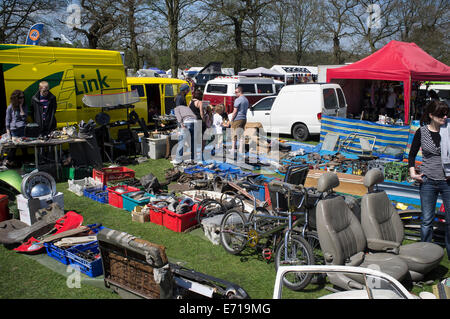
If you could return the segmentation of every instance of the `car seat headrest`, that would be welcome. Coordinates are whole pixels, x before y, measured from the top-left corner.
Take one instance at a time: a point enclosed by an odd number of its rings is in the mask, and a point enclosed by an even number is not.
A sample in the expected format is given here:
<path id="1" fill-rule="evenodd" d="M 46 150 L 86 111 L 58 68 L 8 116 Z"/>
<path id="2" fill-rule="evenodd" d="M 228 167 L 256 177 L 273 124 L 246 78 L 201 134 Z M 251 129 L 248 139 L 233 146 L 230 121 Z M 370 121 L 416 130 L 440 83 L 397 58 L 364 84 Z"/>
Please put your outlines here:
<path id="1" fill-rule="evenodd" d="M 327 192 L 336 187 L 340 185 L 338 177 L 335 173 L 330 172 L 326 172 L 321 175 L 318 181 L 317 188 L 318 192 Z"/>
<path id="2" fill-rule="evenodd" d="M 380 169 L 374 168 L 370 170 L 369 170 L 364 177 L 363 182 L 364 186 L 368 188 L 369 188 L 384 181 L 384 176 L 383 172 Z"/>

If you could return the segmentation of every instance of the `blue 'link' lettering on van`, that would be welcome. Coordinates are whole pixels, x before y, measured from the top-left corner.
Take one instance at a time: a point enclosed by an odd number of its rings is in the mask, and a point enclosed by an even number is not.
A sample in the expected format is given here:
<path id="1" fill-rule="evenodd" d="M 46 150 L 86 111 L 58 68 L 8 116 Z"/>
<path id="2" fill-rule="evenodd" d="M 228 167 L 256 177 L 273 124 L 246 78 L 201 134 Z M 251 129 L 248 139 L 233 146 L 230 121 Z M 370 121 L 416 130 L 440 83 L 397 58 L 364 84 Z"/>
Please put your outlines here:
<path id="1" fill-rule="evenodd" d="M 86 94 L 92 92 L 100 90 L 103 90 L 104 88 L 108 88 L 110 87 L 108 83 L 107 82 L 107 77 L 109 76 L 102 76 L 99 70 L 97 68 L 96 70 L 97 78 L 91 79 L 85 79 L 85 75 L 83 74 L 81 75 L 82 89 L 81 91 L 77 84 L 77 81 L 75 81 L 75 85 L 76 95 Z"/>

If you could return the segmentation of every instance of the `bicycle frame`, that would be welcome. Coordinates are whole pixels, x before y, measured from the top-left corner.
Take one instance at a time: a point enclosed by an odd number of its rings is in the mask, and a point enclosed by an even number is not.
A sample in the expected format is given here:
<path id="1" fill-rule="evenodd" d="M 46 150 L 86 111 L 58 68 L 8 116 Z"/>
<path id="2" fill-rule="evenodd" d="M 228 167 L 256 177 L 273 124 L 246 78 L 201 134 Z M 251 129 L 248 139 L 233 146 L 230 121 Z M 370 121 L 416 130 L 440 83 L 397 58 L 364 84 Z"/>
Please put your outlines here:
<path id="1" fill-rule="evenodd" d="M 288 216 L 279 216 L 267 215 L 261 214 L 256 216 L 263 218 L 278 220 L 286 220 L 286 222 L 274 227 L 268 231 L 258 234 L 258 237 L 266 238 L 272 235 L 274 236 L 278 233 L 282 231 L 286 230 L 284 236 L 284 241 L 285 259 L 288 255 L 288 248 L 287 246 L 289 241 L 289 237 L 291 234 L 293 229 L 300 220 L 294 221 L 293 223 L 293 215 L 298 215 L 305 214 L 306 218 L 306 224 L 307 222 L 307 212 L 294 212 L 289 211 L 285 212 L 277 212 L 280 213 L 287 213 Z M 297 208 L 300 208 L 303 204 L 307 195 L 304 193 L 301 201 Z M 250 219 L 249 224 L 253 223 L 253 227 L 256 231 L 257 226 L 256 225 L 256 220 L 252 222 Z M 256 211 L 256 200 L 254 200 L 255 213 Z M 288 208 L 290 205 L 290 200 L 288 195 Z M 303 238 L 304 236 L 303 229 L 302 234 Z M 277 194 L 277 202 L 278 200 L 278 192 Z"/>

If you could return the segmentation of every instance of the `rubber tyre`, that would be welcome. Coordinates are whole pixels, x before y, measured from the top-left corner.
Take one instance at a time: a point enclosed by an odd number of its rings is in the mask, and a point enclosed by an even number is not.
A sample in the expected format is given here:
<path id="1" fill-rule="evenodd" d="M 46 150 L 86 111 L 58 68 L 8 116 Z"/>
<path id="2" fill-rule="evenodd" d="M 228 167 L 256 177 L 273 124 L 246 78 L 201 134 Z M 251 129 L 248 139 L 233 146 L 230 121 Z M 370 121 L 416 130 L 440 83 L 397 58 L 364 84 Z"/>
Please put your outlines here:
<path id="1" fill-rule="evenodd" d="M 212 199 L 205 199 L 200 202 L 197 208 L 196 215 L 197 223 L 201 224 L 202 219 L 225 213 L 225 211 L 222 204 L 216 200 Z M 212 210 L 208 210 L 208 208 L 210 209 Z"/>
<path id="2" fill-rule="evenodd" d="M 314 257 L 313 252 L 311 247 L 306 240 L 302 237 L 295 236 L 291 236 L 289 240 L 288 247 L 288 253 L 290 256 L 294 250 L 295 252 L 296 258 L 300 259 L 295 262 L 290 262 L 286 263 L 284 260 L 284 245 L 285 239 L 283 238 L 278 246 L 277 246 L 275 254 L 275 268 L 277 272 L 279 266 L 290 265 L 288 266 L 297 265 L 314 265 Z M 301 273 L 291 273 L 286 275 L 283 279 L 283 285 L 292 290 L 297 291 L 301 290 L 307 286 L 310 282 L 312 278 L 312 273 L 303 274 Z"/>
<path id="3" fill-rule="evenodd" d="M 295 139 L 299 141 L 306 141 L 309 137 L 309 131 L 306 125 L 305 125 L 301 123 L 298 123 L 294 125 L 292 129 L 292 134 L 294 138 Z"/>
<path id="4" fill-rule="evenodd" d="M 246 246 L 248 239 L 248 231 L 247 220 L 244 214 L 240 211 L 235 209 L 230 209 L 225 215 L 222 220 L 220 228 L 220 240 L 221 244 L 228 253 L 235 255 L 240 253 Z"/>
<path id="5" fill-rule="evenodd" d="M 243 212 L 245 208 L 244 202 L 242 196 L 232 191 L 226 191 L 222 193 L 222 194 L 219 201 L 222 206 L 223 206 L 225 210 L 238 209 L 239 209 Z M 228 202 L 223 200 L 227 199 L 229 201 Z M 227 197 L 232 197 L 231 200 Z"/>

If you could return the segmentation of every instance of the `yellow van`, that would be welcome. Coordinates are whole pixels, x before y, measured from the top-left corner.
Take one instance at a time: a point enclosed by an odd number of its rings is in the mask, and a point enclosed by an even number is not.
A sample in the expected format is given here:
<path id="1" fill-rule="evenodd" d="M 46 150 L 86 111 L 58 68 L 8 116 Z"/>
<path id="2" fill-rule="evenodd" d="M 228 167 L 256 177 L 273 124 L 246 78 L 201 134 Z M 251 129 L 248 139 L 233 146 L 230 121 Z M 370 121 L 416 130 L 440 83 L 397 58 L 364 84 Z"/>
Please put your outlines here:
<path id="1" fill-rule="evenodd" d="M 56 96 L 57 102 L 56 120 L 58 128 L 68 125 L 78 124 L 81 120 L 87 121 L 94 118 L 103 109 L 88 107 L 83 104 L 82 99 L 85 94 L 106 94 L 127 92 L 126 75 L 122 58 L 119 52 L 103 50 L 49 47 L 39 46 L 0 44 L 0 131 L 4 130 L 4 120 L 11 93 L 17 89 L 24 90 L 27 105 L 30 105 L 32 96 L 37 92 L 39 83 L 44 80 L 48 82 L 52 93 Z M 127 120 L 127 110 L 119 110 L 107 111 L 112 121 Z"/>
<path id="2" fill-rule="evenodd" d="M 148 123 L 153 123 L 152 117 L 153 113 L 159 115 L 170 114 L 170 112 L 175 106 L 175 97 L 179 92 L 180 86 L 183 84 L 188 84 L 187 81 L 173 78 L 151 77 L 127 77 L 128 89 L 131 90 L 137 90 L 140 97 L 140 102 L 134 104 L 136 113 Z M 187 103 L 190 103 L 191 95 L 190 91 L 186 97 Z"/>

